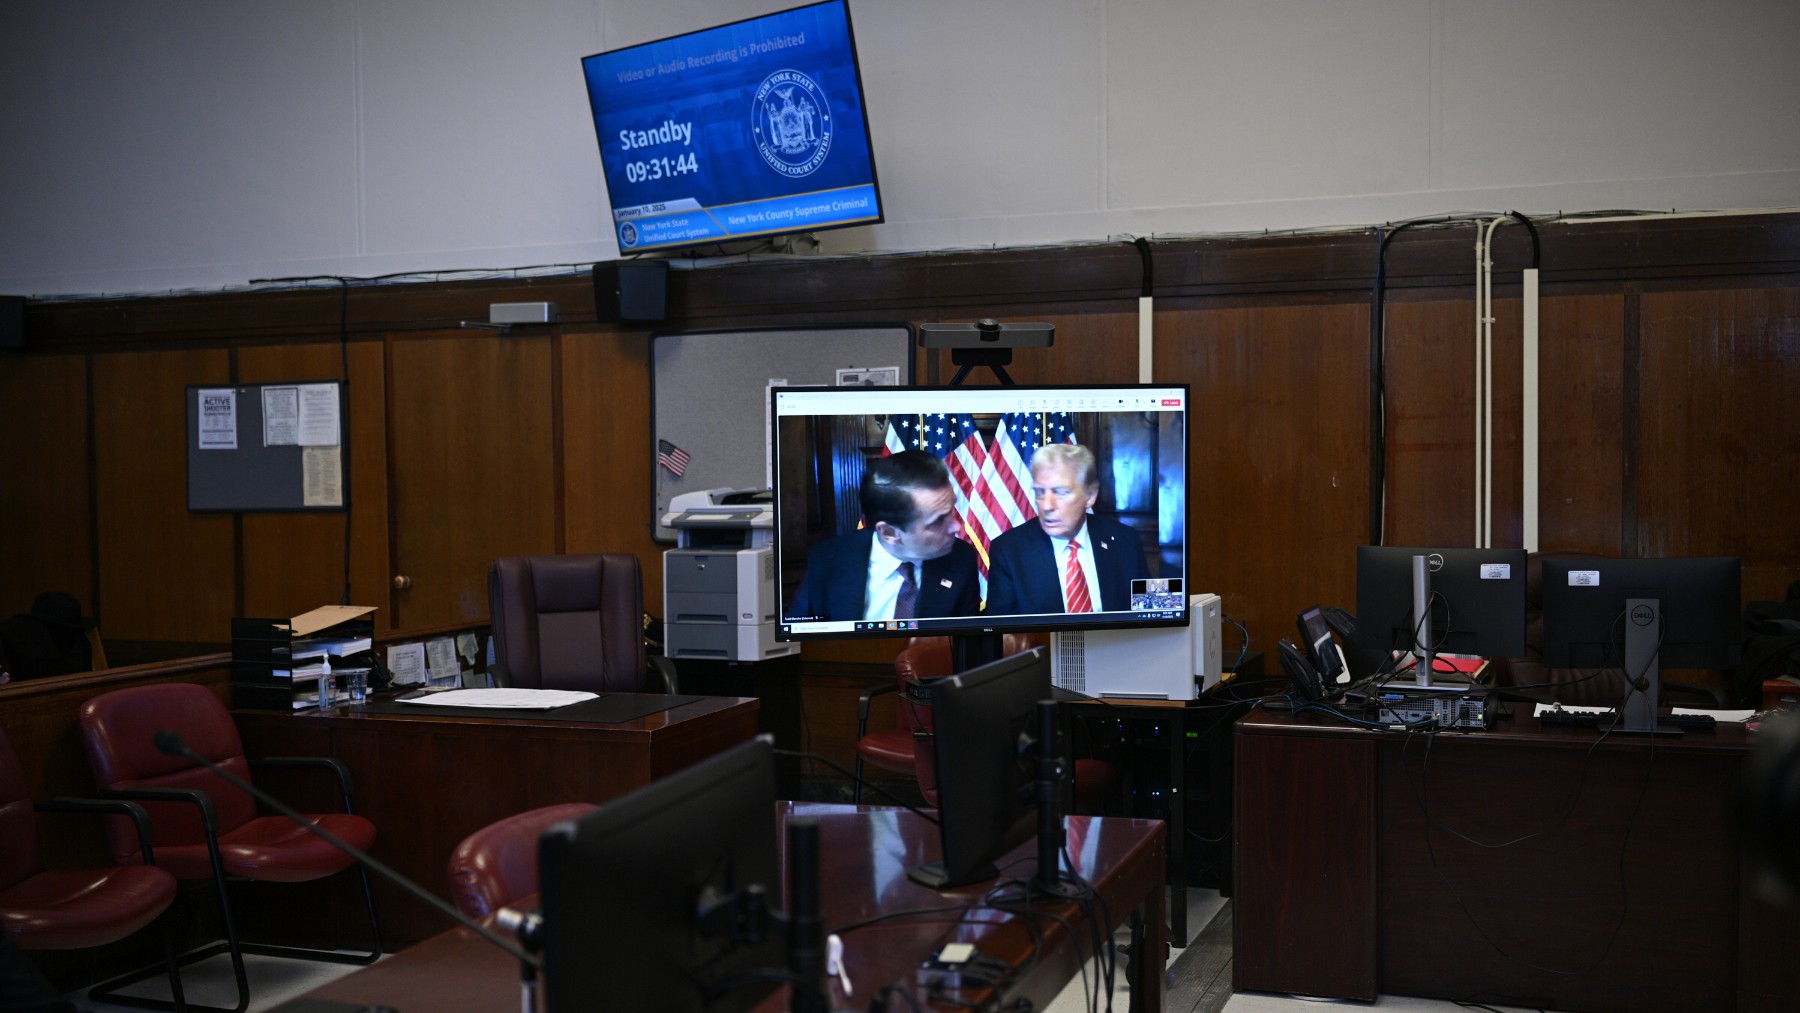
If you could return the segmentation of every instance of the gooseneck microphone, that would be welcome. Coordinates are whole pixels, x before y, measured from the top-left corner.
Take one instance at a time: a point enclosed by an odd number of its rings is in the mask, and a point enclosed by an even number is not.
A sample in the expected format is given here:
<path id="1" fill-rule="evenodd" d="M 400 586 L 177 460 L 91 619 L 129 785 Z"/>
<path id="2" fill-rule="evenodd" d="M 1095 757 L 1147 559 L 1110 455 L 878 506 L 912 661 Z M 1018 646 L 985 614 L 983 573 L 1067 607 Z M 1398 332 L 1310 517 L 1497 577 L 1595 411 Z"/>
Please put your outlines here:
<path id="1" fill-rule="evenodd" d="M 153 735 L 155 748 L 167 755 L 183 757 L 201 765 L 278 813 L 374 871 L 383 878 L 444 914 L 519 960 L 522 967 L 535 971 L 540 965 L 539 959 L 399 873 L 309 820 L 268 793 L 248 782 L 235 776 L 210 760 L 191 749 L 179 734 L 164 728 Z"/>

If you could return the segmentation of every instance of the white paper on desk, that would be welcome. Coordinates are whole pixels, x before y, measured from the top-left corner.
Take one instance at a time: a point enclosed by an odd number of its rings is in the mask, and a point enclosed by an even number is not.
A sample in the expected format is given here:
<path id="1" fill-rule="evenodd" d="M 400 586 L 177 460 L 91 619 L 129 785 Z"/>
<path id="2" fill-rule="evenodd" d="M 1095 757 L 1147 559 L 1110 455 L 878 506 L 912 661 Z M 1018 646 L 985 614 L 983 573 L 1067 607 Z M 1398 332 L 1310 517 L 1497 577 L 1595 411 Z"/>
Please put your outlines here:
<path id="1" fill-rule="evenodd" d="M 542 710 L 553 709 L 596 698 L 599 694 L 583 691 L 551 690 L 520 688 L 498 688 L 494 689 L 464 689 L 422 694 L 412 698 L 400 697 L 399 702 L 419 705 Z"/>
<path id="2" fill-rule="evenodd" d="M 411 685 L 424 684 L 426 677 L 426 660 L 425 645 L 420 642 L 390 646 L 387 650 L 387 665 L 394 683 L 398 685 Z"/>
<path id="3" fill-rule="evenodd" d="M 236 388 L 215 388 L 197 390 L 198 409 L 197 444 L 200 450 L 237 450 L 237 429 Z"/>
<path id="4" fill-rule="evenodd" d="M 431 678 L 436 681 L 454 681 L 460 683 L 461 666 L 458 660 L 453 638 L 447 636 L 431 639 L 424 644 Z"/>
<path id="5" fill-rule="evenodd" d="M 1756 713 L 1751 710 L 1722 710 L 1676 707 L 1670 709 L 1674 715 L 1711 715 L 1716 722 L 1726 723 L 1747 721 Z M 1613 707 L 1562 705 L 1560 709 L 1567 713 L 1612 713 Z M 1533 714 L 1538 715 L 1557 709 L 1553 704 L 1537 703 Z"/>
<path id="6" fill-rule="evenodd" d="M 337 384 L 328 383 L 298 385 L 297 389 L 299 398 L 297 424 L 298 442 L 303 446 L 335 446 L 341 443 Z"/>

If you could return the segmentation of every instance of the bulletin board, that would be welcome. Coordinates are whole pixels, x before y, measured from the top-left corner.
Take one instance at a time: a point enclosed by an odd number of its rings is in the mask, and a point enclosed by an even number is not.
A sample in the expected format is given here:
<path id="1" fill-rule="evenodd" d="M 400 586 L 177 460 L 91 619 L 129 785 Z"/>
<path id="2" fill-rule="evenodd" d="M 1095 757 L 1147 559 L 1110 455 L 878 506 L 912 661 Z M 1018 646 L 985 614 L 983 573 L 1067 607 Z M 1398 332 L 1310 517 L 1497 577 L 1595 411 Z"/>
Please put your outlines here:
<path id="1" fill-rule="evenodd" d="M 186 441 L 188 510 L 193 511 L 333 511 L 346 509 L 343 391 L 339 380 L 238 385 L 191 385 L 186 388 Z"/>
<path id="2" fill-rule="evenodd" d="M 651 455 L 654 535 L 658 541 L 675 542 L 676 532 L 659 524 L 672 498 L 683 493 L 720 488 L 767 489 L 770 386 L 911 385 L 914 379 L 914 330 L 908 323 L 891 324 L 699 331 L 658 332 L 652 335 L 651 403 L 653 418 Z M 659 459 L 659 454 L 670 454 L 683 471 L 679 476 Z"/>

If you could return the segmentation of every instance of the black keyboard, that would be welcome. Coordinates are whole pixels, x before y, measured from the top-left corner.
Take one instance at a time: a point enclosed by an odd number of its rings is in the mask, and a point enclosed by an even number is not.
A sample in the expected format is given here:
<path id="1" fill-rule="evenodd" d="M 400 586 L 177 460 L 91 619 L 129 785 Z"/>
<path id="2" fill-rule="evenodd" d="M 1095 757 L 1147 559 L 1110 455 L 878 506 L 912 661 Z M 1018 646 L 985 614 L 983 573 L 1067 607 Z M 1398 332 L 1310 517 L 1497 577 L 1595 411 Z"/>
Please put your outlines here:
<path id="1" fill-rule="evenodd" d="M 1623 720 L 1616 711 L 1592 712 L 1546 710 L 1538 715 L 1540 724 L 1549 727 L 1562 727 L 1566 726 L 1607 728 L 1616 724 L 1622 726 Z M 1679 728 L 1685 731 L 1710 731 L 1716 727 L 1715 718 L 1709 714 L 1672 714 L 1658 716 L 1657 721 L 1659 725 Z"/>

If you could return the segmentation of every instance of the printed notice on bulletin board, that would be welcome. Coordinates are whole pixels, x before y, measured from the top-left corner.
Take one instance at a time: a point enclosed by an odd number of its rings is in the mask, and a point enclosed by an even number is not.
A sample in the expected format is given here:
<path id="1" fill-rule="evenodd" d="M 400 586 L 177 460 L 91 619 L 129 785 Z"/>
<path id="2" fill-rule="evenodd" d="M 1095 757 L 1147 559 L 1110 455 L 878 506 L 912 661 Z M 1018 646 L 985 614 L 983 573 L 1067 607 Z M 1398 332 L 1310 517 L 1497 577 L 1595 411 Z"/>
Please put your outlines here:
<path id="1" fill-rule="evenodd" d="M 337 380 L 224 387 L 187 387 L 187 433 L 188 507 L 194 511 L 299 511 L 344 509 L 347 501 L 343 439 L 343 384 Z"/>

